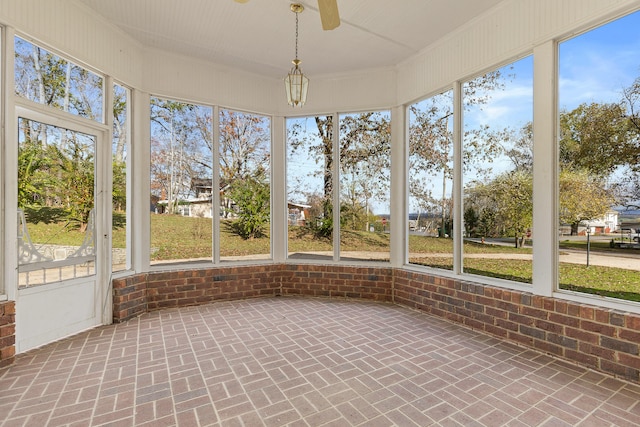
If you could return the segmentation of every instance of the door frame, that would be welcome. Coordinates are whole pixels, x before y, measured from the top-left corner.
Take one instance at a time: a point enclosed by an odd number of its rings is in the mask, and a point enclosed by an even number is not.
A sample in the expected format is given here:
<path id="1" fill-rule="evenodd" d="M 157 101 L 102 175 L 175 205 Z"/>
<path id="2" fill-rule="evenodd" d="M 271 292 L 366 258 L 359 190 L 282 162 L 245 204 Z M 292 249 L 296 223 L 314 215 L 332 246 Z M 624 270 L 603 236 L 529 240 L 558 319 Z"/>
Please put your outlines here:
<path id="1" fill-rule="evenodd" d="M 7 186 L 14 186 L 12 200 L 5 200 L 7 217 L 13 218 L 14 228 L 7 227 L 5 244 L 5 263 L 14 274 L 5 274 L 5 285 L 12 288 L 10 294 L 15 295 L 16 311 L 16 353 L 20 353 L 96 326 L 110 323 L 112 315 L 110 292 L 111 252 L 110 248 L 111 220 L 111 154 L 110 131 L 106 125 L 25 100 L 16 100 L 15 114 L 11 123 L 13 139 L 6 142 L 14 145 L 11 156 L 5 157 L 5 169 L 14 179 L 7 179 Z M 94 174 L 95 252 L 96 258 L 94 275 L 18 289 L 17 229 L 16 225 L 18 172 L 17 167 L 18 137 L 18 121 L 21 117 L 26 119 L 94 136 L 95 140 Z M 8 219 L 5 224 L 12 223 Z"/>

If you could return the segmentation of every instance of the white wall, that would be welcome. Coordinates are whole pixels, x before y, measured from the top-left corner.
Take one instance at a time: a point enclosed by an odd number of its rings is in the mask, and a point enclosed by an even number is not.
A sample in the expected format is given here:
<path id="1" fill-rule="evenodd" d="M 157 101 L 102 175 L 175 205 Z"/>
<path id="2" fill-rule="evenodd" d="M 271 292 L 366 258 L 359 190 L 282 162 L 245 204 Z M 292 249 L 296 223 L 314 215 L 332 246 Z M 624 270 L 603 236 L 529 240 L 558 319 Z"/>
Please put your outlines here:
<path id="1" fill-rule="evenodd" d="M 360 75 L 328 76 L 312 76 L 309 101 L 303 110 L 293 109 L 286 105 L 282 81 L 228 69 L 203 61 L 146 49 L 82 4 L 74 0 L 1 0 L 0 5 L 0 23 L 12 26 L 47 46 L 51 46 L 71 57 L 126 84 L 152 93 L 200 102 L 214 103 L 228 107 L 278 115 L 324 113 L 389 108 L 422 98 L 450 85 L 455 80 L 464 79 L 531 53 L 534 47 L 552 39 L 567 36 L 609 19 L 615 18 L 640 6 L 637 0 L 507 0 L 394 69 L 364 70 Z"/>

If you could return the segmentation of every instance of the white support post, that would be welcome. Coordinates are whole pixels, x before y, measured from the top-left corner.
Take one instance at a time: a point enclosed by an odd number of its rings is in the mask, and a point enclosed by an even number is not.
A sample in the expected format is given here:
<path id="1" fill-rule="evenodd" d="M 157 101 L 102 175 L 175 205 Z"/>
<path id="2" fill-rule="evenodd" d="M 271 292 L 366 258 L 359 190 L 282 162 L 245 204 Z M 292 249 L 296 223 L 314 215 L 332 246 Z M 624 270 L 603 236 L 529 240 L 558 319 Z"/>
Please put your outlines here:
<path id="1" fill-rule="evenodd" d="M 4 286 L 0 286 L 0 294 L 5 294 L 9 300 L 14 300 L 18 305 L 18 256 L 17 224 L 18 176 L 17 168 L 18 150 L 18 135 L 16 109 L 14 101 L 14 44 L 15 32 L 13 28 L 6 26 L 2 35 L 3 62 L 1 75 L 2 79 L 2 89 L 0 90 L 3 113 L 1 127 L 2 131 L 0 137 L 0 168 L 2 175 L 0 179 L 3 185 L 0 185 L 0 217 L 4 219 L 0 234 L 3 247 L 3 254 L 0 263 L 1 280 Z"/>
<path id="2" fill-rule="evenodd" d="M 331 174 L 332 173 L 331 181 L 332 183 L 332 203 L 333 207 L 332 211 L 333 225 L 333 261 L 340 261 L 340 236 L 341 232 L 340 227 L 340 177 L 339 173 L 340 167 L 340 146 L 339 131 L 340 127 L 339 118 L 339 114 L 334 113 L 332 117 L 332 138 L 332 158 L 333 158 Z"/>
<path id="3" fill-rule="evenodd" d="M 150 94 L 134 89 L 131 97 L 132 121 L 131 146 L 131 170 L 136 171 L 132 177 L 131 206 L 131 237 L 132 257 L 131 261 L 133 270 L 137 273 L 148 271 L 150 263 L 150 140 Z"/>
<path id="4" fill-rule="evenodd" d="M 220 171 L 220 157 L 219 153 L 220 145 L 220 112 L 218 106 L 214 106 L 212 119 L 213 127 L 212 132 L 213 138 L 212 145 L 213 149 L 212 188 L 213 217 L 212 238 L 213 264 L 220 264 L 220 226 L 221 218 Z"/>
<path id="5" fill-rule="evenodd" d="M 271 119 L 271 169 L 270 173 L 271 179 L 271 244 L 272 257 L 275 262 L 284 262 L 287 257 L 288 224 L 287 217 L 287 194 L 286 171 L 286 122 L 284 117 L 274 115 Z"/>
<path id="6" fill-rule="evenodd" d="M 112 76 L 106 76 L 104 83 L 104 121 L 107 126 L 106 131 L 101 132 L 102 142 L 96 147 L 98 163 L 96 167 L 96 179 L 95 216 L 98 220 L 95 225 L 96 229 L 96 248 L 97 260 L 96 265 L 98 278 L 104 278 L 105 280 L 98 280 L 96 287 L 96 313 L 102 313 L 102 324 L 111 324 L 113 320 L 113 307 L 111 290 L 112 254 L 112 223 L 113 205 L 112 200 L 113 178 L 113 163 L 112 148 L 114 119 L 113 115 L 114 83 Z"/>
<path id="7" fill-rule="evenodd" d="M 533 194 L 533 293 L 550 297 L 555 290 L 558 279 L 558 191 L 557 187 L 558 169 L 558 152 L 557 143 L 558 127 L 557 92 L 557 45 L 553 40 L 534 48 L 534 85 L 535 83 L 533 134 L 534 139 Z"/>
<path id="8" fill-rule="evenodd" d="M 463 107 L 462 84 L 459 80 L 453 83 L 453 105 L 454 109 L 453 124 L 453 144 L 454 148 L 453 153 L 454 158 L 453 183 L 452 195 L 453 201 L 453 272 L 458 275 L 463 272 L 463 233 L 464 229 L 463 212 L 463 154 Z"/>
<path id="9" fill-rule="evenodd" d="M 399 268 L 408 262 L 408 184 L 409 175 L 408 166 L 408 124 L 405 106 L 395 106 L 391 112 L 391 189 L 390 212 L 390 259 L 392 267 Z"/>

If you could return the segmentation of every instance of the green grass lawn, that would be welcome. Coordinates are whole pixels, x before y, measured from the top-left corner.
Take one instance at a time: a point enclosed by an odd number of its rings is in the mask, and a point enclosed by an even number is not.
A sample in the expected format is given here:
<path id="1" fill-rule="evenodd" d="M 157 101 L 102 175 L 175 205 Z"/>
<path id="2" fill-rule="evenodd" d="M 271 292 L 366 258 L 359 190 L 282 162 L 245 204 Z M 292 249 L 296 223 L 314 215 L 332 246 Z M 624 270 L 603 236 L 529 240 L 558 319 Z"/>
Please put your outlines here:
<path id="1" fill-rule="evenodd" d="M 563 289 L 640 302 L 640 271 L 634 271 L 616 268 L 597 266 L 589 266 L 567 263 L 559 263 L 559 271 L 561 279 L 560 288 Z M 532 262 L 527 260 L 478 259 L 468 258 L 464 260 L 464 272 L 487 277 L 492 277 L 526 283 L 532 283 Z M 453 266 L 452 258 L 426 257 L 412 259 L 412 263 L 443 269 L 452 270 Z"/>
<path id="2" fill-rule="evenodd" d="M 604 252 L 624 254 L 629 253 L 635 251 L 632 249 L 617 248 L 612 248 L 609 241 L 598 240 L 594 241 L 592 240 L 590 243 L 590 249 L 595 250 L 600 252 Z M 586 237 L 584 240 L 561 240 L 559 243 L 559 249 L 570 249 L 586 251 L 587 249 Z M 629 243 L 629 239 L 625 239 L 625 242 Z M 620 241 L 620 238 L 615 240 Z"/>
<path id="3" fill-rule="evenodd" d="M 212 250 L 212 220 L 204 218 L 192 218 L 173 215 L 151 215 L 151 243 L 154 261 L 178 259 L 211 258 Z M 561 288 L 640 302 L 640 272 L 615 268 L 560 263 Z M 527 260 L 465 258 L 464 269 L 468 273 L 526 283 L 532 283 L 532 262 Z M 410 263 L 452 270 L 452 256 L 429 256 L 429 254 L 453 254 L 453 240 L 439 238 L 409 235 L 409 247 L 412 254 L 426 254 L 422 256 L 412 256 Z M 251 240 L 246 240 L 233 233 L 227 222 L 223 220 L 220 233 L 220 257 L 265 254 L 271 252 L 269 235 Z M 28 224 L 29 233 L 34 243 L 52 243 L 64 245 L 80 245 L 84 237 L 73 225 L 62 222 Z M 341 237 L 341 251 L 354 251 L 389 252 L 389 235 L 384 233 L 373 233 L 343 230 Z M 290 227 L 288 247 L 290 252 L 332 251 L 332 239 L 317 239 L 306 228 Z M 494 253 L 498 254 L 531 253 L 531 248 L 516 248 L 512 246 L 498 246 L 464 242 L 464 253 L 469 254 Z M 114 215 L 113 247 L 125 247 L 126 236 L 123 215 Z M 591 248 L 595 251 L 612 251 L 607 242 L 593 242 Z M 584 248 L 585 243 L 573 242 L 561 242 L 561 247 L 577 249 Z"/>

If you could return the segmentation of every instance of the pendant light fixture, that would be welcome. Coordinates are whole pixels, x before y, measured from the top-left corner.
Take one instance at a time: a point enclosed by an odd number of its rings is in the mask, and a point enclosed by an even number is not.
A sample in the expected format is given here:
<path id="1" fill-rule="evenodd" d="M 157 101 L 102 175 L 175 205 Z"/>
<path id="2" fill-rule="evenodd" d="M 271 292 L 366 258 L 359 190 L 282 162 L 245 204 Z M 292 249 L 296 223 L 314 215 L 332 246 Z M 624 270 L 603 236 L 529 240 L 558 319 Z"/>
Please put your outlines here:
<path id="1" fill-rule="evenodd" d="M 301 62 L 298 58 L 298 16 L 305 8 L 300 4 L 295 3 L 290 6 L 291 11 L 295 13 L 296 17 L 295 48 L 295 58 L 292 62 L 294 65 L 287 76 L 284 80 L 288 104 L 294 107 L 304 105 L 306 101 L 308 88 L 309 80 L 303 73 L 299 65 Z"/>

